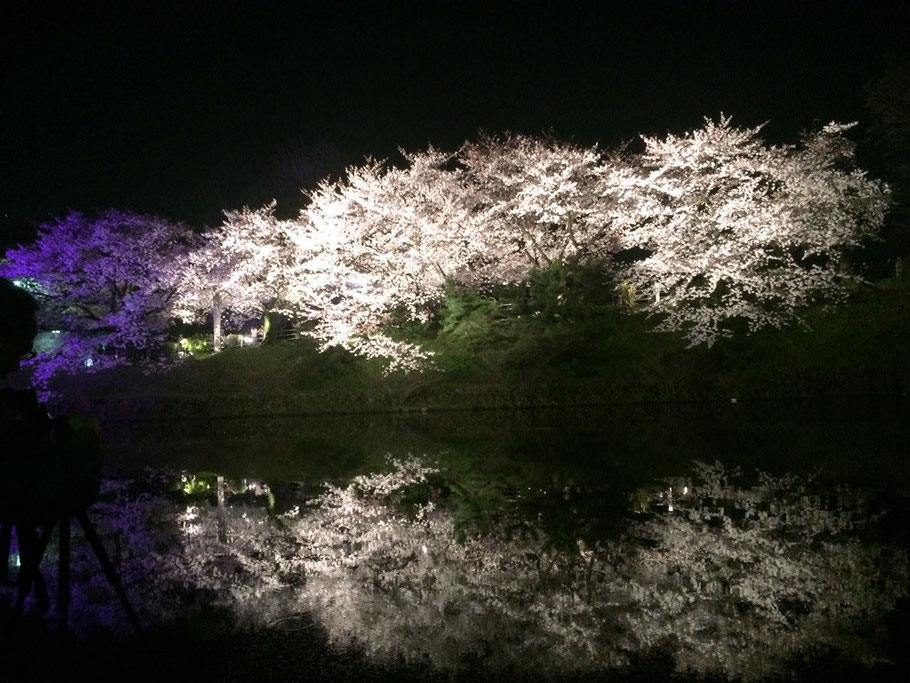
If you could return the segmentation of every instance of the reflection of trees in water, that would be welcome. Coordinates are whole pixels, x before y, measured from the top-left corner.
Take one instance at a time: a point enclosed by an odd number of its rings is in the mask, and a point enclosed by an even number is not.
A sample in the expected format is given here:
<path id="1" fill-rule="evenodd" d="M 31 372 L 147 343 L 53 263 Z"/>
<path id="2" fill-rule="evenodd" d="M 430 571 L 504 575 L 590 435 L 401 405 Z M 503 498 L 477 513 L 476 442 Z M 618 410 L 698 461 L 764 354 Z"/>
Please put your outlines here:
<path id="1" fill-rule="evenodd" d="M 821 647 L 837 650 L 850 660 L 870 664 L 881 656 L 885 636 L 881 617 L 910 586 L 906 552 L 859 536 L 876 522 L 856 497 L 824 498 L 812 495 L 802 480 L 762 476 L 755 487 L 738 486 L 735 474 L 719 466 L 698 465 L 692 479 L 635 499 L 638 511 L 622 534 L 593 544 L 579 541 L 574 552 L 558 551 L 534 521 L 502 517 L 484 535 L 459 528 L 432 484 L 440 475 L 417 460 L 395 462 L 393 472 L 357 477 L 348 487 L 331 487 L 299 509 L 271 517 L 264 508 L 242 504 L 219 509 L 206 504 L 181 506 L 175 518 L 171 502 L 148 494 L 117 497 L 97 512 L 120 539 L 120 566 L 135 600 L 144 604 L 147 619 L 169 617 L 194 605 L 215 603 L 233 607 L 244 622 L 261 627 L 303 610 L 312 614 L 339 647 L 354 645 L 380 660 L 404 658 L 430 662 L 447 670 L 479 665 L 487 671 L 586 672 L 617 666 L 656 651 L 674 656 L 678 670 L 755 679 L 774 672 L 794 656 Z M 117 610 L 95 600 L 95 590 L 74 594 L 74 610 Z M 107 613 L 73 621 L 88 623 Z"/>

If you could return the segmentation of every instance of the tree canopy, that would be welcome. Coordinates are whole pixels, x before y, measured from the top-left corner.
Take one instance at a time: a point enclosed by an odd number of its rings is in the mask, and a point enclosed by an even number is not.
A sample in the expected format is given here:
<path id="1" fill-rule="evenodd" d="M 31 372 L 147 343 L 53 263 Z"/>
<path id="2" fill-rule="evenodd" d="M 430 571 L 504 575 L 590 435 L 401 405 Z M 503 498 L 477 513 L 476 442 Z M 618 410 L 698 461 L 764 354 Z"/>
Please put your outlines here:
<path id="1" fill-rule="evenodd" d="M 642 248 L 649 254 L 619 272 L 643 294 L 646 310 L 661 317 L 658 329 L 685 331 L 693 345 L 732 334 L 730 323 L 739 320 L 753 330 L 766 326 L 780 326 L 795 318 L 800 308 L 814 302 L 841 298 L 841 267 L 846 250 L 873 236 L 883 221 L 888 202 L 886 187 L 853 167 L 853 147 L 842 133 L 851 127 L 832 123 L 813 133 L 804 134 L 801 146 L 766 146 L 758 136 L 761 128 L 737 129 L 723 116 L 717 123 L 707 120 L 704 127 L 687 135 L 644 139 L 646 149 L 622 178 L 634 198 L 625 204 L 634 217 L 624 236 L 626 245 Z"/>
<path id="2" fill-rule="evenodd" d="M 853 146 L 843 135 L 851 127 L 833 123 L 804 136 L 799 146 L 769 146 L 759 138 L 760 128 L 742 129 L 723 116 L 686 135 L 644 139 L 645 151 L 638 155 L 608 154 L 555 141 L 513 136 L 466 144 L 451 158 L 434 151 L 407 156 L 409 167 L 402 170 L 372 162 L 349 170 L 346 179 L 321 186 L 298 219 L 299 232 L 307 235 L 316 260 L 335 274 L 336 288 L 315 310 L 319 323 L 315 331 L 328 343 L 390 356 L 400 363 L 416 350 L 408 345 L 379 345 L 391 312 L 402 307 L 418 318 L 427 302 L 440 295 L 447 280 L 474 286 L 525 281 L 534 270 L 569 261 L 602 266 L 605 284 L 636 292 L 639 306 L 657 319 L 657 329 L 683 331 L 692 344 L 711 344 L 743 324 L 749 331 L 791 322 L 807 304 L 841 299 L 844 252 L 876 234 L 889 203 L 887 187 L 854 167 Z"/>
<path id="3" fill-rule="evenodd" d="M 196 244 L 196 238 L 186 226 L 163 219 L 119 210 L 108 210 L 93 218 L 77 212 L 39 227 L 36 242 L 9 251 L 0 267 L 3 276 L 28 282 L 41 304 L 40 318 L 44 326 L 63 329 L 68 335 L 67 343 L 51 358 L 45 358 L 39 366 L 39 378 L 59 370 L 70 371 L 84 367 L 101 368 L 153 350 L 164 340 L 178 283 L 175 277 L 176 267 L 186 259 Z"/>
<path id="4" fill-rule="evenodd" d="M 435 149 L 403 154 L 403 167 L 373 160 L 349 169 L 341 179 L 322 181 L 294 220 L 277 219 L 274 202 L 260 208 L 226 212 L 223 223 L 196 241 L 184 227 L 155 218 L 111 210 L 92 220 L 76 213 L 41 228 L 36 244 L 9 251 L 2 274 L 34 279 L 48 304 L 46 316 L 58 318 L 81 340 L 111 357 L 129 349 L 146 349 L 161 339 L 168 318 L 199 319 L 212 312 L 216 349 L 222 312 L 242 317 L 279 312 L 303 324 L 322 347 L 341 346 L 361 355 L 384 357 L 392 369 L 424 366 L 432 353 L 394 331 L 396 320 L 428 321 L 450 285 L 486 289 L 529 281 L 535 271 L 572 263 L 601 270 L 603 287 L 621 288 L 626 300 L 655 319 L 657 330 L 682 331 L 693 345 L 794 320 L 806 305 L 843 298 L 844 254 L 878 233 L 890 201 L 888 187 L 856 168 L 847 125 L 833 123 L 803 135 L 799 145 L 769 145 L 760 138 L 761 127 L 739 128 L 722 116 L 687 134 L 643 138 L 644 151 L 636 154 L 519 135 L 486 136 L 449 154 Z"/>

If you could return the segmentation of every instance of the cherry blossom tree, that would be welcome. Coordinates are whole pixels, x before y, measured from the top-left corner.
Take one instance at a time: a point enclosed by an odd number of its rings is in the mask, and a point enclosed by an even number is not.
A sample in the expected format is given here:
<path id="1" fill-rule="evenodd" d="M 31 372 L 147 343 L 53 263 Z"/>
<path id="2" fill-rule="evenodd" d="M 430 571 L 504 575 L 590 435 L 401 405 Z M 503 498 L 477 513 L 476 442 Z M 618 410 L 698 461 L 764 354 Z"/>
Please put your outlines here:
<path id="1" fill-rule="evenodd" d="M 624 245 L 646 250 L 647 255 L 625 270 L 623 278 L 643 296 L 645 310 L 661 317 L 657 330 L 684 330 L 692 344 L 707 343 L 732 335 L 731 321 L 744 321 L 750 331 L 767 326 L 780 326 L 797 317 L 799 309 L 815 302 L 843 299 L 840 268 L 844 251 L 874 235 L 882 223 L 888 203 L 887 188 L 853 166 L 853 147 L 842 134 L 852 126 L 833 123 L 803 137 L 802 146 L 768 146 L 758 138 L 760 127 L 745 129 L 732 126 L 728 116 L 714 122 L 707 119 L 705 127 L 682 136 L 669 135 L 664 139 L 644 137 L 646 149 L 633 168 L 618 168 L 612 185 L 622 189 L 625 204 L 634 217 L 624 232 Z"/>
<path id="2" fill-rule="evenodd" d="M 292 238 L 299 248 L 305 272 L 302 289 L 307 307 L 317 322 L 312 334 L 326 346 L 339 345 L 364 355 L 389 357 L 392 367 L 408 368 L 417 366 L 428 356 L 415 345 L 388 337 L 385 328 L 396 311 L 419 319 L 427 317 L 427 305 L 441 294 L 448 278 L 470 277 L 483 251 L 483 241 L 462 171 L 446 169 L 450 156 L 432 149 L 420 154 L 405 154 L 408 167 L 400 170 L 374 161 L 348 169 L 345 179 L 335 182 L 323 182 L 310 196 L 309 206 L 302 212 Z"/>
<path id="3" fill-rule="evenodd" d="M 641 298 L 644 310 L 661 318 L 657 330 L 684 330 L 693 344 L 714 342 L 716 338 L 731 335 L 738 321 L 750 330 L 786 324 L 810 303 L 842 299 L 840 264 L 843 252 L 875 234 L 888 207 L 887 188 L 853 167 L 853 147 L 842 134 L 849 126 L 832 124 L 805 136 L 801 146 L 767 146 L 758 137 L 760 128 L 739 129 L 723 118 L 687 135 L 646 139 L 643 155 L 609 154 L 549 140 L 512 136 L 465 144 L 454 157 L 434 150 L 406 157 L 408 168 L 395 169 L 373 162 L 349 170 L 343 181 L 322 183 L 292 231 L 305 275 L 298 288 L 317 321 L 314 333 L 326 346 L 340 344 L 356 352 L 387 357 L 396 367 L 419 367 L 427 354 L 409 343 L 391 339 L 386 333 L 393 311 L 422 319 L 448 282 L 480 287 L 526 281 L 532 270 L 573 263 L 599 267 Z M 612 256 L 637 250 L 642 256 L 629 264 Z"/>
<path id="4" fill-rule="evenodd" d="M 222 349 L 222 323 L 225 310 L 225 295 L 229 301 L 244 300 L 246 292 L 235 297 L 230 289 L 232 271 L 231 264 L 220 257 L 220 249 L 216 233 L 212 231 L 204 234 L 200 245 L 189 253 L 178 271 L 178 287 L 172 309 L 174 316 L 185 322 L 193 322 L 205 317 L 205 313 L 210 313 L 212 320 L 212 349 L 216 352 Z"/>
<path id="5" fill-rule="evenodd" d="M 290 225 L 274 216 L 275 201 L 256 209 L 244 208 L 238 211 L 226 211 L 224 222 L 204 235 L 202 244 L 190 254 L 178 272 L 179 285 L 173 308 L 173 314 L 187 322 L 211 314 L 213 322 L 213 347 L 217 352 L 221 345 L 222 316 L 226 313 L 236 319 L 255 315 L 268 316 L 274 313 L 293 315 L 297 313 L 294 302 L 302 299 L 298 291 L 302 281 L 299 269 L 298 253 L 289 230 Z"/>
<path id="6" fill-rule="evenodd" d="M 323 182 L 308 196 L 309 204 L 292 222 L 275 219 L 275 204 L 229 213 L 182 268 L 174 311 L 185 319 L 212 312 L 216 349 L 223 310 L 241 315 L 279 313 L 311 322 L 307 330 L 325 347 L 340 345 L 356 353 L 386 358 L 391 368 L 425 367 L 430 354 L 415 344 L 390 335 L 395 319 L 427 320 L 449 284 L 484 288 L 527 281 L 534 270 L 575 265 L 601 268 L 606 282 L 620 282 L 627 293 L 637 293 L 643 309 L 659 318 L 658 330 L 683 330 L 694 345 L 731 335 L 737 325 L 751 330 L 787 323 L 809 304 L 842 298 L 840 265 L 844 251 L 875 235 L 888 204 L 887 189 L 854 167 L 852 146 L 842 134 L 850 127 L 834 124 L 804 136 L 801 146 L 767 146 L 759 137 L 760 128 L 740 129 L 724 117 L 686 135 L 644 139 L 645 151 L 638 156 L 523 136 L 488 137 L 465 145 L 454 155 L 432 149 L 405 156 L 403 169 L 374 161 L 348 169 L 344 179 Z M 612 258 L 620 252 L 640 254 L 634 261 Z"/>
<path id="7" fill-rule="evenodd" d="M 76 212 L 39 227 L 36 242 L 9 250 L 0 270 L 5 277 L 28 280 L 42 305 L 40 315 L 44 327 L 60 328 L 67 333 L 67 342 L 58 352 L 38 359 L 35 378 L 44 386 L 56 371 L 74 372 L 84 369 L 97 369 L 126 361 L 154 350 L 164 339 L 170 304 L 176 290 L 175 266 L 184 260 L 195 242 L 194 234 L 185 226 L 161 218 L 117 210 L 108 210 L 92 218 Z"/>
<path id="8" fill-rule="evenodd" d="M 440 299 L 448 283 L 480 287 L 524 281 L 532 270 L 567 260 L 600 259 L 618 249 L 618 237 L 609 218 L 615 207 L 608 197 L 607 168 L 596 150 L 518 136 L 466 144 L 456 156 L 431 149 L 419 154 L 403 153 L 408 167 L 398 170 L 373 161 L 350 169 L 343 181 L 322 183 L 310 196 L 310 204 L 301 215 L 295 237 L 311 281 L 302 288 L 310 294 L 309 306 L 318 321 L 314 333 L 326 346 L 339 344 L 356 352 L 389 358 L 392 367 L 419 368 L 428 356 L 413 344 L 391 339 L 385 332 L 393 313 L 426 320 L 431 303 Z"/>
<path id="9" fill-rule="evenodd" d="M 485 239 L 483 255 L 491 271 L 491 280 L 501 282 L 518 282 L 526 279 L 531 269 L 540 269 L 571 260 L 585 261 L 610 255 L 620 249 L 620 235 L 616 230 L 613 212 L 615 204 L 609 184 L 611 159 L 605 158 L 596 147 L 582 148 L 571 144 L 519 135 L 499 138 L 488 137 L 462 146 L 457 158 L 466 166 L 475 194 L 474 201 L 479 210 L 478 225 Z"/>

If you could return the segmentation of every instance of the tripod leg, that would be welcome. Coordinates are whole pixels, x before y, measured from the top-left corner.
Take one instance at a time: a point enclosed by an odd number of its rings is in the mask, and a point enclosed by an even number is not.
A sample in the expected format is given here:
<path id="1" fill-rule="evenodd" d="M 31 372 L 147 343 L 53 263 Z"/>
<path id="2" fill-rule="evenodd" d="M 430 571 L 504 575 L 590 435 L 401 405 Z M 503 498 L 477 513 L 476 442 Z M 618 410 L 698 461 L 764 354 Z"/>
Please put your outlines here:
<path id="1" fill-rule="evenodd" d="M 83 529 L 86 537 L 95 553 L 109 583 L 114 589 L 127 614 L 129 620 L 138 635 L 142 636 L 142 629 L 137 616 L 131 605 L 123 588 L 120 579 L 109 558 L 93 526 L 84 511 L 75 515 Z"/>
<path id="2" fill-rule="evenodd" d="M 27 525 L 17 524 L 17 538 L 20 545 L 21 568 L 17 580 L 18 586 L 16 602 L 14 606 L 11 622 L 15 622 L 23 612 L 25 599 L 31 588 L 33 581 L 36 587 L 36 598 L 43 610 L 47 608 L 47 601 L 46 588 L 40 572 L 40 563 L 44 554 L 54 526 L 53 521 L 44 527 L 39 539 L 35 539 L 36 534 L 34 530 Z"/>
<path id="3" fill-rule="evenodd" d="M 61 646 L 65 647 L 70 599 L 70 559 L 71 549 L 70 518 L 65 516 L 59 520 L 58 583 L 58 628 L 61 641 Z"/>

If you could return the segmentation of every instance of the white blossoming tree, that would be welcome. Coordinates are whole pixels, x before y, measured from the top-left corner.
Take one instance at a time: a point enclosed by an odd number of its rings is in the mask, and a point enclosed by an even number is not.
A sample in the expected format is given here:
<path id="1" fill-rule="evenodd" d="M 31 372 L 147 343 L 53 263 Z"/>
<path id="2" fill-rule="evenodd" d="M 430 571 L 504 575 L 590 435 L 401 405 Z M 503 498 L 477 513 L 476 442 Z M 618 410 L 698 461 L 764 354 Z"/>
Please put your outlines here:
<path id="1" fill-rule="evenodd" d="M 642 248 L 648 254 L 628 268 L 623 277 L 643 296 L 645 309 L 662 317 L 658 330 L 685 330 L 692 344 L 708 343 L 732 334 L 731 321 L 744 321 L 750 331 L 767 326 L 780 326 L 794 319 L 801 308 L 818 301 L 841 299 L 839 267 L 845 250 L 858 245 L 880 228 L 888 202 L 887 188 L 853 167 L 852 145 L 841 134 L 851 126 L 832 124 L 804 137 L 801 146 L 768 146 L 758 138 L 760 127 L 745 129 L 731 126 L 729 116 L 716 122 L 708 120 L 703 128 L 682 136 L 669 135 L 664 139 L 644 138 L 646 148 L 634 170 L 622 169 L 615 185 L 624 187 L 625 205 L 635 214 L 624 235 L 625 246 Z"/>
<path id="2" fill-rule="evenodd" d="M 842 134 L 849 126 L 832 124 L 805 136 L 800 146 L 768 146 L 759 137 L 760 128 L 740 129 L 724 117 L 686 135 L 646 139 L 643 154 L 602 154 L 598 149 L 521 136 L 492 137 L 465 144 L 455 156 L 434 150 L 404 155 L 406 166 L 398 169 L 373 161 L 349 169 L 344 179 L 320 183 L 296 221 L 280 221 L 274 217 L 274 203 L 260 209 L 230 212 L 185 268 L 177 310 L 184 318 L 211 309 L 217 328 L 220 310 L 279 312 L 312 321 L 307 330 L 325 347 L 338 345 L 358 354 L 387 358 L 390 368 L 412 369 L 425 366 L 430 354 L 414 343 L 389 335 L 393 322 L 405 318 L 425 320 L 450 283 L 482 288 L 527 281 L 534 270 L 574 264 L 603 269 L 605 281 L 618 281 L 637 294 L 644 310 L 659 317 L 658 330 L 684 330 L 692 344 L 711 343 L 740 329 L 779 326 L 797 317 L 801 308 L 818 301 L 835 301 L 843 296 L 839 267 L 844 252 L 876 233 L 888 204 L 887 188 L 853 167 L 852 147 Z M 639 255 L 634 260 L 612 258 L 621 252 Z"/>
<path id="3" fill-rule="evenodd" d="M 615 208 L 604 182 L 607 172 L 596 150 L 518 136 L 465 145 L 455 157 L 431 149 L 421 154 L 404 154 L 408 164 L 406 169 L 387 168 L 375 161 L 349 170 L 344 181 L 322 184 L 313 194 L 294 235 L 310 278 L 302 290 L 310 295 L 309 309 L 317 311 L 315 334 L 327 346 L 338 344 L 358 353 L 388 357 L 392 367 L 418 368 L 428 357 L 417 346 L 389 338 L 384 332 L 393 312 L 425 320 L 429 305 L 441 297 L 448 282 L 481 287 L 524 281 L 532 270 L 564 261 L 600 258 L 618 249 L 618 238 L 608 217 Z"/>
<path id="4" fill-rule="evenodd" d="M 620 248 L 620 236 L 615 229 L 612 213 L 615 203 L 608 181 L 610 177 L 610 165 L 596 147 L 583 148 L 570 144 L 524 136 L 509 136 L 502 138 L 485 138 L 477 143 L 465 143 L 459 153 L 459 160 L 466 166 L 476 194 L 474 199 L 479 211 L 479 226 L 485 239 L 483 257 L 490 271 L 489 280 L 501 282 L 518 282 L 526 279 L 530 270 L 543 268 L 568 260 L 583 261 L 610 255 Z"/>
<path id="5" fill-rule="evenodd" d="M 406 169 L 388 168 L 374 161 L 348 171 L 343 181 L 322 183 L 311 195 L 308 207 L 302 212 L 292 237 L 299 250 L 304 271 L 301 290 L 306 308 L 314 313 L 316 325 L 312 333 L 325 346 L 340 345 L 359 354 L 389 358 L 391 367 L 410 368 L 421 364 L 428 356 L 415 345 L 388 337 L 384 329 L 395 312 L 419 319 L 427 316 L 427 305 L 440 295 L 448 278 L 459 278 L 470 272 L 482 247 L 478 225 L 468 200 L 462 171 L 445 169 L 450 157 L 431 148 L 422 154 L 405 155 L 408 165 Z"/>
<path id="6" fill-rule="evenodd" d="M 221 347 L 222 317 L 226 312 L 240 317 L 276 313 L 293 315 L 298 312 L 293 303 L 300 298 L 296 293 L 300 283 L 298 253 L 289 233 L 288 224 L 274 217 L 275 202 L 259 208 L 225 212 L 225 219 L 219 226 L 205 234 L 203 244 L 191 253 L 178 272 L 180 286 L 172 311 L 179 318 L 189 321 L 211 314 L 213 322 L 213 348 L 217 351 Z"/>

